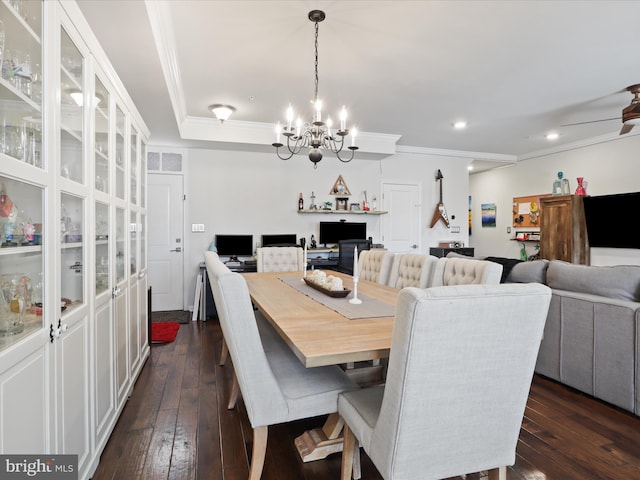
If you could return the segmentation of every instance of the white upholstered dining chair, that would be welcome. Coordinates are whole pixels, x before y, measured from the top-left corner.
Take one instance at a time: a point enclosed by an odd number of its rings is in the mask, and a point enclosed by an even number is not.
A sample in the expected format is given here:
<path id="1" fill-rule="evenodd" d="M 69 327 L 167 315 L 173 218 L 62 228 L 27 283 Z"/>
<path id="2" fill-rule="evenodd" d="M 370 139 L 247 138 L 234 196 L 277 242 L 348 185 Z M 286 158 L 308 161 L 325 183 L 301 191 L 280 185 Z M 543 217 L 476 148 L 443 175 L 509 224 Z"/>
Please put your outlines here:
<path id="1" fill-rule="evenodd" d="M 515 463 L 515 451 L 551 296 L 550 288 L 540 284 L 502 284 L 498 285 L 464 285 L 423 289 L 407 288 L 400 292 L 392 340 L 386 384 L 340 394 L 337 408 L 345 423 L 342 480 L 351 478 L 352 464 L 359 442 L 385 480 L 400 479 L 436 480 L 490 469 L 490 478 L 506 479 L 506 466 Z"/>
<path id="2" fill-rule="evenodd" d="M 474 284 L 496 284 L 500 283 L 503 269 L 502 265 L 494 262 L 469 258 L 453 257 L 438 258 L 434 268 L 432 279 L 429 286 L 444 286 Z"/>
<path id="3" fill-rule="evenodd" d="M 305 267 L 306 261 L 304 257 L 304 253 L 302 248 L 297 246 L 289 246 L 277 247 L 261 247 L 257 248 L 257 272 L 280 272 L 303 271 Z"/>
<path id="4" fill-rule="evenodd" d="M 306 368 L 286 345 L 283 341 L 275 341 L 277 333 L 271 328 L 272 341 L 266 341 L 258 326 L 245 279 L 239 273 L 232 273 L 215 255 L 205 255 L 206 268 L 211 279 L 211 286 L 223 332 L 233 364 L 235 375 L 253 431 L 253 444 L 249 480 L 258 480 L 261 476 L 267 447 L 268 426 L 291 421 L 337 412 L 337 397 L 339 393 L 358 388 L 338 366 Z M 233 408 L 234 404 L 230 403 L 229 408 Z"/>
<path id="5" fill-rule="evenodd" d="M 386 285 L 388 282 L 394 257 L 393 253 L 383 249 L 372 249 L 362 251 L 359 256 L 358 269 L 358 275 L 360 279 L 371 281 Z"/>
<path id="6" fill-rule="evenodd" d="M 388 285 L 399 289 L 407 287 L 427 288 L 430 284 L 434 268 L 437 261 L 437 257 L 431 255 L 414 253 L 399 253 L 394 255 L 393 261 L 389 277 Z"/>

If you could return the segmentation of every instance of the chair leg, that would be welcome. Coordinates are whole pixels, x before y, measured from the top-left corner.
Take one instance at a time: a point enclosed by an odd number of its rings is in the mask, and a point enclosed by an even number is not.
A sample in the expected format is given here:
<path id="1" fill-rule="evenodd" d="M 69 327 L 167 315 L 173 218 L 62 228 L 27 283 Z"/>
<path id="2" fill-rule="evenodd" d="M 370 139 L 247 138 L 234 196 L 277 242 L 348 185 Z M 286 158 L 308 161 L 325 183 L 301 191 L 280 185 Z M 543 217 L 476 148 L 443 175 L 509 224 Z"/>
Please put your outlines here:
<path id="1" fill-rule="evenodd" d="M 235 371 L 233 374 L 233 378 L 231 390 L 227 407 L 230 410 L 234 408 L 236 404 L 239 394 L 240 388 L 239 390 L 239 385 Z"/>
<path id="2" fill-rule="evenodd" d="M 495 469 L 489 470 L 489 480 L 507 480 L 506 466 L 502 466 L 500 467 Z"/>
<path id="3" fill-rule="evenodd" d="M 250 470 L 249 475 L 249 480 L 260 480 L 261 474 L 263 469 L 266 452 L 268 433 L 268 429 L 267 425 L 262 427 L 253 428 L 253 446 Z"/>
<path id="4" fill-rule="evenodd" d="M 356 440 L 348 425 L 345 422 L 343 433 L 343 448 L 342 455 L 341 476 L 341 480 L 351 480 L 353 468 Z"/>
<path id="5" fill-rule="evenodd" d="M 226 342 L 223 337 L 222 342 L 220 357 L 219 363 L 220 367 L 225 365 L 228 354 L 228 348 Z"/>

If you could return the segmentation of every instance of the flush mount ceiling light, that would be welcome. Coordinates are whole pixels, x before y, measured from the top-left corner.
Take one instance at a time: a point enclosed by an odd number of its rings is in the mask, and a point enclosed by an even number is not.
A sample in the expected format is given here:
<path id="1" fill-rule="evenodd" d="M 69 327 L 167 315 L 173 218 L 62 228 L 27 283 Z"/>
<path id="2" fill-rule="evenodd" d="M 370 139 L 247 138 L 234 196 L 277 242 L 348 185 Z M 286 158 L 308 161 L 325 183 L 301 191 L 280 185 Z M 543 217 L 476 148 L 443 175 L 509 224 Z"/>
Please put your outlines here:
<path id="1" fill-rule="evenodd" d="M 464 129 L 467 127 L 467 122 L 463 120 L 461 120 L 453 123 L 453 126 L 454 128 L 459 130 Z"/>
<path id="2" fill-rule="evenodd" d="M 550 132 L 545 135 L 545 138 L 550 141 L 556 140 L 559 138 L 559 134 L 556 132 Z"/>
<path id="3" fill-rule="evenodd" d="M 232 113 L 236 111 L 236 108 L 230 105 L 220 104 L 213 104 L 208 107 L 217 119 L 222 123 L 230 117 Z"/>
<path id="4" fill-rule="evenodd" d="M 355 129 L 351 129 L 351 145 L 347 147 L 352 152 L 348 158 L 343 158 L 340 154 L 343 150 L 345 137 L 349 135 L 350 131 L 346 127 L 347 112 L 344 105 L 339 115 L 340 124 L 338 129 L 334 132 L 331 118 L 327 117 L 326 123 L 322 121 L 322 103 L 318 96 L 318 24 L 325 19 L 325 12 L 318 10 L 313 10 L 308 13 L 308 17 L 315 25 L 315 90 L 313 102 L 315 110 L 312 121 L 303 124 L 299 116 L 294 125 L 293 123 L 294 114 L 291 105 L 287 108 L 287 117 L 285 125 L 281 126 L 279 122 L 276 127 L 276 141 L 272 144 L 276 149 L 277 156 L 283 160 L 288 160 L 294 155 L 300 153 L 303 148 L 310 148 L 309 159 L 317 169 L 317 164 L 323 157 L 322 150 L 328 150 L 334 153 L 339 160 L 346 163 L 352 160 L 355 152 L 359 147 L 355 146 L 355 137 L 357 133 Z M 279 150 L 283 145 L 280 140 L 280 135 L 285 135 L 287 151 L 283 157 Z"/>

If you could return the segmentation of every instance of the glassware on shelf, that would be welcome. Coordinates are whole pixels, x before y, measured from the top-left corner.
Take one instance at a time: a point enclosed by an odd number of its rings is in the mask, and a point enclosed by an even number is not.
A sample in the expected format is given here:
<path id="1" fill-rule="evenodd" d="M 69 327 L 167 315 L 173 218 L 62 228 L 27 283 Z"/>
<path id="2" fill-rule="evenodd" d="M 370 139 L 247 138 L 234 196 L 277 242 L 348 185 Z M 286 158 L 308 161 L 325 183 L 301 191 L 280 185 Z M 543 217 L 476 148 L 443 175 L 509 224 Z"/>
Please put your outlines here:
<path id="1" fill-rule="evenodd" d="M 4 23 L 0 19 L 0 66 L 4 65 L 3 64 L 3 57 L 5 41 Z"/>
<path id="2" fill-rule="evenodd" d="M 25 314 L 31 307 L 31 286 L 29 277 L 23 274 L 5 274 L 0 277 L 0 336 L 14 335 L 20 333 L 24 330 L 24 318 Z"/>
<path id="3" fill-rule="evenodd" d="M 586 194 L 586 189 L 588 185 L 588 184 L 587 180 L 586 182 L 583 177 L 577 177 L 578 186 L 575 192 L 576 195 L 585 196 Z"/>

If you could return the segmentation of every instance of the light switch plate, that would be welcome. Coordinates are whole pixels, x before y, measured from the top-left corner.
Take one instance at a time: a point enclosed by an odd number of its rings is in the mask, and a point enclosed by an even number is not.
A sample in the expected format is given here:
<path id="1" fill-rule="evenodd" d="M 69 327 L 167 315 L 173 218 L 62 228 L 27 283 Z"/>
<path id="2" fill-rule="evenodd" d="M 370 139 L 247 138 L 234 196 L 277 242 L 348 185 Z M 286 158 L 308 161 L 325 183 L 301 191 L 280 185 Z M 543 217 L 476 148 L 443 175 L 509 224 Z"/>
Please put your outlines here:
<path id="1" fill-rule="evenodd" d="M 460 226 L 451 226 L 450 232 L 453 233 L 460 233 Z"/>
<path id="2" fill-rule="evenodd" d="M 192 224 L 192 225 L 191 229 L 192 233 L 197 233 L 204 232 L 205 230 L 204 224 Z"/>

